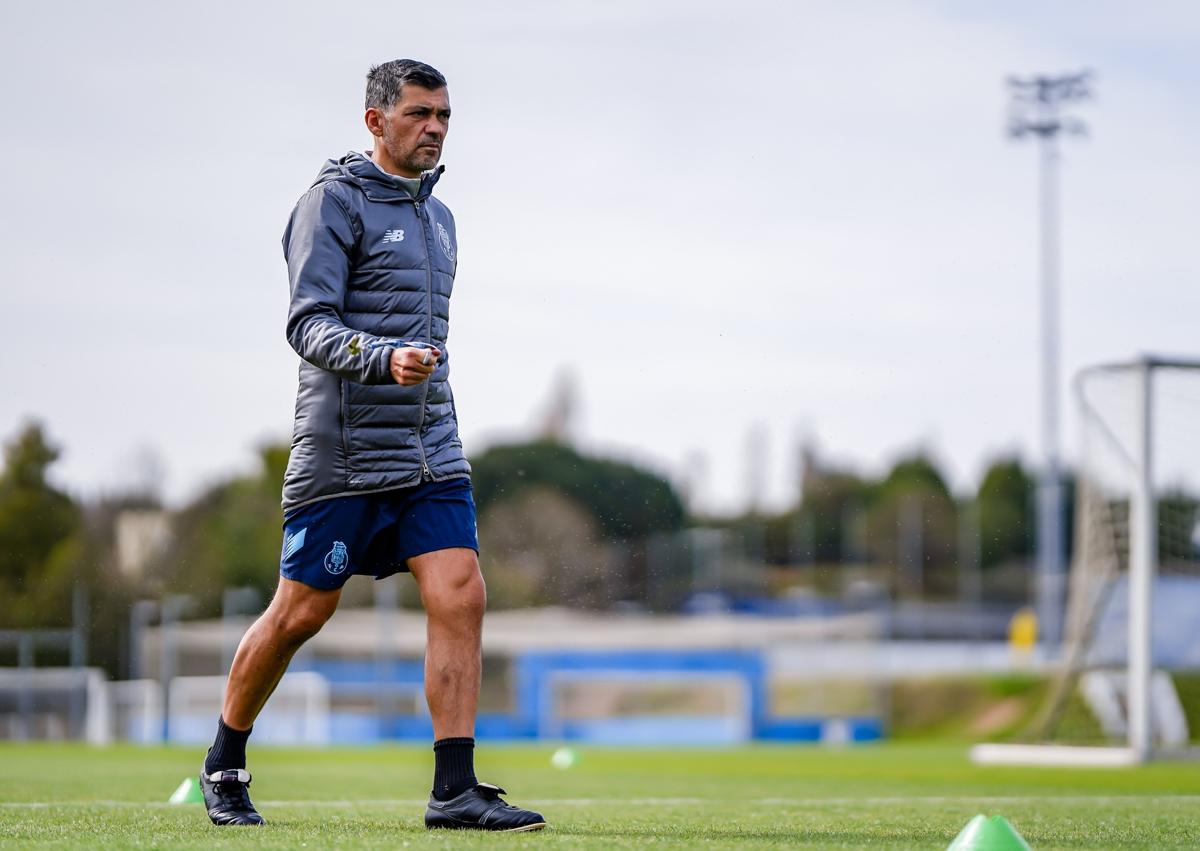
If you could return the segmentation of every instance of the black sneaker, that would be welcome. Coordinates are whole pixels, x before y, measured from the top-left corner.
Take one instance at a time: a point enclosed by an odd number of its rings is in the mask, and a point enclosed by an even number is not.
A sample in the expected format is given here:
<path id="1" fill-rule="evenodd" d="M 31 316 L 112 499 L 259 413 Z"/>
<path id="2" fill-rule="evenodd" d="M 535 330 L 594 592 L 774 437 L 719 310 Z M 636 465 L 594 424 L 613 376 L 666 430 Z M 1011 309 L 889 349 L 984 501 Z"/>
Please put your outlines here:
<path id="1" fill-rule="evenodd" d="M 474 829 L 513 832 L 538 830 L 547 827 L 541 814 L 510 805 L 498 796 L 506 793 L 504 789 L 488 783 L 479 783 L 455 797 L 445 801 L 441 801 L 431 796 L 425 816 L 426 828 Z"/>
<path id="2" fill-rule="evenodd" d="M 249 797 L 248 788 L 251 781 L 251 774 L 246 769 L 232 769 L 214 772 L 207 776 L 203 770 L 200 774 L 201 787 L 209 818 L 217 825 L 264 825 L 265 821 L 256 810 Z"/>

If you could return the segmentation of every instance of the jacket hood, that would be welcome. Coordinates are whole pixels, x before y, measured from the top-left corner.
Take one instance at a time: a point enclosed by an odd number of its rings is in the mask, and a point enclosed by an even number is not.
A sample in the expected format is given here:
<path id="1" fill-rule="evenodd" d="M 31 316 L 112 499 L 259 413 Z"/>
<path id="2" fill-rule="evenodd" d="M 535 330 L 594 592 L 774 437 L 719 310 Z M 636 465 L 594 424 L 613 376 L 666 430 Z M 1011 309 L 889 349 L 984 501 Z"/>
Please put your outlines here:
<path id="1" fill-rule="evenodd" d="M 397 180 L 383 172 L 369 159 L 361 153 L 353 151 L 336 160 L 330 159 L 323 165 L 312 186 L 334 181 L 352 183 L 362 190 L 370 200 L 380 201 L 408 200 L 412 198 L 407 189 Z M 423 175 L 417 200 L 423 200 L 429 196 L 445 168 L 442 164 Z"/>

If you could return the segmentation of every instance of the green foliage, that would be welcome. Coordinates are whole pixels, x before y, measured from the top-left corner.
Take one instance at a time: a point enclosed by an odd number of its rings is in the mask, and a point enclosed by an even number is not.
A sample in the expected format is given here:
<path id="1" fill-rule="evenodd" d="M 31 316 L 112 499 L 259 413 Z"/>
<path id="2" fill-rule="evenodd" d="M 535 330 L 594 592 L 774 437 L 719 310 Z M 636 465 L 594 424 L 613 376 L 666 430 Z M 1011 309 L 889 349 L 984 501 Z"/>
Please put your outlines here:
<path id="1" fill-rule="evenodd" d="M 191 594 L 197 600 L 200 614 L 218 612 L 223 589 L 232 586 L 252 586 L 265 593 L 274 588 L 277 581 L 281 543 L 282 515 L 280 496 L 288 454 L 287 446 L 266 446 L 260 450 L 261 468 L 257 473 L 236 478 L 213 487 L 174 518 L 175 532 L 169 551 L 157 562 L 155 573 L 169 591 Z"/>
<path id="2" fill-rule="evenodd" d="M 1193 672 L 1173 672 L 1172 678 L 1183 708 L 1188 728 L 1190 738 L 1193 744 L 1200 744 L 1200 673 Z"/>
<path id="3" fill-rule="evenodd" d="M 494 504 L 515 497 L 530 487 L 547 487 L 557 490 L 588 508 L 599 522 L 603 536 L 613 541 L 642 538 L 654 532 L 679 529 L 683 522 L 684 512 L 682 503 L 669 481 L 632 465 L 617 461 L 586 456 L 565 445 L 549 441 L 494 447 L 471 459 L 476 503 L 481 514 Z"/>
<path id="4" fill-rule="evenodd" d="M 868 480 L 847 471 L 822 467 L 810 454 L 804 476 L 800 506 L 795 510 L 767 520 L 767 553 L 769 562 L 780 564 L 800 559 L 824 564 L 869 559 L 878 564 L 893 565 L 905 560 L 901 536 L 908 521 L 917 524 L 912 532 L 913 543 L 920 543 L 920 553 L 912 552 L 911 557 L 927 566 L 943 566 L 953 563 L 957 556 L 957 507 L 940 472 L 928 457 L 917 454 L 901 458 L 881 480 Z"/>
<path id="5" fill-rule="evenodd" d="M 803 483 L 801 507 L 794 517 L 789 519 L 790 535 L 804 539 L 789 547 L 794 551 L 804 550 L 804 556 L 818 562 L 837 562 L 852 554 L 843 552 L 847 541 L 858 530 L 847 530 L 846 526 L 869 499 L 869 485 L 861 478 L 845 471 L 812 469 L 806 475 Z M 779 540 L 769 529 L 769 540 Z"/>
<path id="6" fill-rule="evenodd" d="M 890 703 L 889 733 L 898 739 L 931 738 L 962 741 L 1007 740 L 1021 736 L 1030 726 L 1045 696 L 1047 684 L 1044 678 L 1014 674 L 984 677 L 939 677 L 899 680 L 893 684 Z"/>
<path id="7" fill-rule="evenodd" d="M 1040 689 L 1043 684 L 1044 678 L 1033 674 L 1023 673 L 1006 673 L 997 674 L 986 679 L 984 684 L 989 694 L 999 697 L 1023 696 Z"/>
<path id="8" fill-rule="evenodd" d="M 1002 458 L 993 462 L 986 471 L 979 487 L 977 497 L 979 516 L 980 548 L 981 564 L 986 567 L 1016 558 L 1027 557 L 1034 549 L 1034 531 L 1032 522 L 1035 485 L 1032 477 L 1017 458 Z"/>
<path id="9" fill-rule="evenodd" d="M 866 521 L 869 554 L 876 563 L 901 565 L 914 573 L 955 564 L 957 557 L 957 507 L 943 478 L 931 460 L 921 453 L 898 460 L 886 477 L 873 487 Z"/>
<path id="10" fill-rule="evenodd" d="M 79 543 L 73 539 L 81 526 L 79 510 L 70 497 L 53 487 L 47 480 L 47 470 L 59 458 L 59 449 L 49 442 L 40 424 L 31 422 L 5 447 L 5 467 L 0 476 L 0 624 L 12 627 L 57 626 L 67 623 L 70 612 L 70 589 L 79 552 Z"/>
<path id="11" fill-rule="evenodd" d="M 899 459 L 881 483 L 877 486 L 875 494 L 877 500 L 885 500 L 893 496 L 917 493 L 928 494 L 943 500 L 951 500 L 949 489 L 940 473 L 930 458 L 921 453 Z"/>
<path id="12" fill-rule="evenodd" d="M 198 602 L 194 615 L 218 612 L 223 588 L 248 585 L 268 594 L 277 582 L 282 522 L 280 494 L 288 456 L 288 446 L 266 446 L 260 451 L 260 471 L 216 485 L 175 516 L 171 548 L 158 560 L 153 572 L 162 590 L 191 594 Z M 567 447 L 545 442 L 496 448 L 473 459 L 475 493 L 481 516 L 491 507 L 504 503 L 532 488 L 550 488 L 573 499 L 595 516 L 603 537 L 623 539 L 681 526 L 683 511 L 679 499 L 666 481 L 627 464 L 582 456 Z"/>
<path id="13" fill-rule="evenodd" d="M 1200 522 L 1200 499 L 1180 488 L 1176 487 L 1164 494 L 1158 502 L 1157 513 L 1160 523 L 1165 528 L 1180 530 L 1195 530 Z M 1181 534 L 1160 535 L 1160 560 L 1165 568 L 1176 562 L 1190 563 L 1197 558 L 1197 546 L 1192 536 L 1185 532 Z"/>

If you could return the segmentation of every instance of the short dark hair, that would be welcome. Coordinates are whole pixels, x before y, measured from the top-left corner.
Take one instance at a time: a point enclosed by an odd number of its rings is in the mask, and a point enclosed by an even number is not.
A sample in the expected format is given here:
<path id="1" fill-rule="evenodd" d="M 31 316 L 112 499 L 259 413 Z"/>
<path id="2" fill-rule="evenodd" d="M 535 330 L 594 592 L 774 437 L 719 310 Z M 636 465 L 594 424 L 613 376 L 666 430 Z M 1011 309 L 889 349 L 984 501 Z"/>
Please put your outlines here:
<path id="1" fill-rule="evenodd" d="M 397 59 L 371 67 L 367 75 L 365 108 L 388 109 L 400 99 L 402 86 L 409 83 L 433 90 L 445 87 L 447 82 L 444 76 L 430 65 L 412 59 Z"/>

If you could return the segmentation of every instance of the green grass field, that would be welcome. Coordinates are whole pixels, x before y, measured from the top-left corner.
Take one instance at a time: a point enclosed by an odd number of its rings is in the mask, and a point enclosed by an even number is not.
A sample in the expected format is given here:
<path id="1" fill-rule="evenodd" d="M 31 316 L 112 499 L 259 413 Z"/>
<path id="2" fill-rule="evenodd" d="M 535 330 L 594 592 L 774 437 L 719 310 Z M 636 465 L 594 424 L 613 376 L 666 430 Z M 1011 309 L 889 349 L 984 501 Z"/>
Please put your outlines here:
<path id="1" fill-rule="evenodd" d="M 1035 849 L 1200 848 L 1200 766 L 1178 763 L 1131 769 L 1086 770 L 983 768 L 968 764 L 964 747 L 894 744 L 844 749 L 772 746 L 717 750 L 645 750 L 581 749 L 578 765 L 563 772 L 550 767 L 551 746 L 483 746 L 477 758 L 480 778 L 507 786 L 515 802 L 542 810 L 552 826 L 541 833 L 502 835 L 426 832 L 420 822 L 433 759 L 425 748 L 392 747 L 316 750 L 252 749 L 253 796 L 270 824 L 262 829 L 214 828 L 198 805 L 173 806 L 164 803 L 178 783 L 198 766 L 200 750 L 120 747 L 99 750 L 67 745 L 0 746 L 0 847 L 95 848 L 376 848 L 544 846 L 557 849 L 668 848 L 803 848 L 942 849 L 975 813 L 1005 815 Z"/>

